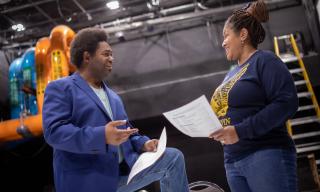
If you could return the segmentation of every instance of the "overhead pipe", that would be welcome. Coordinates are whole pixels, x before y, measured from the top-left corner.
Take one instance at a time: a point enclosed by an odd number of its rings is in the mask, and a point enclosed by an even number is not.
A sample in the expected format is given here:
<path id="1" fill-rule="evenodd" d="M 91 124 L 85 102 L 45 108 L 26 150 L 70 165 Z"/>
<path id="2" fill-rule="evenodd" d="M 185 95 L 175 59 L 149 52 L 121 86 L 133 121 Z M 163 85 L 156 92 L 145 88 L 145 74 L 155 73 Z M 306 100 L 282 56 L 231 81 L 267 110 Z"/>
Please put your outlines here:
<path id="1" fill-rule="evenodd" d="M 55 1 L 57 0 L 42 0 L 44 1 L 35 2 L 31 4 L 27 4 L 19 6 L 14 7 L 1 11 L 0 14 L 3 14 L 17 11 L 31 7 L 36 6 L 34 5 L 39 5 Z"/>
<path id="2" fill-rule="evenodd" d="M 51 22 L 56 25 L 59 24 L 55 21 L 54 21 L 52 17 L 51 17 L 46 13 L 44 12 L 46 11 L 42 11 L 44 10 L 37 5 L 31 0 L 29 0 L 30 4 L 36 9 L 37 9 L 38 13 L 39 12 L 44 16 Z"/>
<path id="3" fill-rule="evenodd" d="M 107 31 L 105 32 L 112 34 L 121 31 L 125 31 L 138 29 L 150 25 L 156 25 L 175 22 L 185 20 L 192 19 L 200 17 L 207 17 L 209 16 L 217 20 L 225 19 L 226 15 L 224 13 L 233 11 L 234 10 L 239 9 L 246 5 L 246 2 L 241 4 L 233 5 L 225 7 L 216 8 L 208 9 L 201 11 L 170 16 L 162 17 L 154 19 L 156 15 L 153 13 L 144 14 L 139 16 L 131 17 L 99 25 Z M 176 11 L 181 11 L 188 8 L 193 7 L 199 7 L 198 4 L 193 3 L 191 4 L 185 5 L 173 8 L 162 10 L 162 14 L 166 14 L 168 15 Z M 277 7 L 277 4 L 286 3 L 297 3 L 290 0 L 270 0 L 265 2 L 271 7 L 273 6 Z M 145 21 L 141 19 L 146 18 Z M 139 19 L 141 21 L 135 21 Z"/>
<path id="4" fill-rule="evenodd" d="M 87 18 L 89 21 L 92 20 L 92 15 L 91 17 L 90 13 L 87 12 L 84 8 L 77 0 L 73 0 L 73 1 L 77 6 L 87 17 Z"/>
<path id="5" fill-rule="evenodd" d="M 147 13 L 140 15 L 132 17 L 128 17 L 123 19 L 120 19 L 102 24 L 100 26 L 104 28 L 107 28 L 117 26 L 134 22 L 147 20 L 156 18 L 157 15 L 155 13 L 151 12 L 149 13 Z M 197 4 L 193 3 L 189 4 L 188 4 L 176 7 L 164 9 L 159 11 L 159 14 L 163 16 L 166 16 L 175 14 L 178 12 L 184 12 L 189 10 L 193 10 L 196 8 Z"/>

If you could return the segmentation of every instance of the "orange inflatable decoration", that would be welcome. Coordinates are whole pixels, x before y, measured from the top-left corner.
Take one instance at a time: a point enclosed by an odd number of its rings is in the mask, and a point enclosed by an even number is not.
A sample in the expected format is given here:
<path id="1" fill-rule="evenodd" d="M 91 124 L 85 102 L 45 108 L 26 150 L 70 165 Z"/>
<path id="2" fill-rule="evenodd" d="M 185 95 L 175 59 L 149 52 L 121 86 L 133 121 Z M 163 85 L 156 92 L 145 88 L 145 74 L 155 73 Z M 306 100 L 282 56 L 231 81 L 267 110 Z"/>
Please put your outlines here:
<path id="1" fill-rule="evenodd" d="M 13 140 L 17 140 L 26 137 L 41 136 L 43 131 L 42 128 L 42 108 L 44 97 L 44 93 L 46 85 L 51 81 L 63 77 L 68 76 L 70 73 L 75 71 L 75 67 L 70 63 L 70 46 L 71 42 L 75 35 L 75 32 L 68 27 L 67 26 L 59 25 L 52 30 L 49 38 L 47 37 L 39 39 L 36 45 L 35 56 L 37 79 L 37 92 L 36 90 L 38 107 L 39 114 L 32 116 L 21 116 L 20 119 L 16 119 L 8 120 L 0 122 L 0 142 L 4 142 Z"/>
<path id="2" fill-rule="evenodd" d="M 49 73 L 50 63 L 46 61 L 48 50 L 50 46 L 50 39 L 46 37 L 39 39 L 36 45 L 35 56 L 36 67 L 37 81 L 37 96 L 38 108 L 38 112 L 41 113 L 42 111 L 42 105 L 44 97 L 44 94 L 45 88 L 50 79 L 49 77 Z"/>
<path id="3" fill-rule="evenodd" d="M 48 48 L 49 58 L 49 63 L 51 63 L 51 67 L 48 69 L 51 69 L 51 79 L 49 80 L 54 80 L 59 78 L 64 77 L 69 75 L 69 69 L 71 66 L 68 61 L 69 61 L 70 55 L 70 45 L 73 38 L 75 34 L 73 31 L 66 27 L 61 25 L 54 28 L 51 33 L 50 38 L 50 42 L 51 42 L 49 50 Z"/>

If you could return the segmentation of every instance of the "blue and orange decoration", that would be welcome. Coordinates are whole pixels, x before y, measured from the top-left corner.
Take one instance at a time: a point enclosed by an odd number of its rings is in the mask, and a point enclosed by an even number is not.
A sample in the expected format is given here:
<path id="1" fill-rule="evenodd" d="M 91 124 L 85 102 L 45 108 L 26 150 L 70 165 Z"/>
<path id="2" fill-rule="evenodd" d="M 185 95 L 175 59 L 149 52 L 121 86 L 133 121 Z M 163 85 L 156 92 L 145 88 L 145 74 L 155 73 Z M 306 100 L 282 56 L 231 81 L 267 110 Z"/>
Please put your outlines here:
<path id="1" fill-rule="evenodd" d="M 11 118 L 12 119 L 0 122 L 0 142 L 4 142 L 22 139 L 28 137 L 33 137 L 42 135 L 42 108 L 44 97 L 44 90 L 49 82 L 66 76 L 75 71 L 75 67 L 70 62 L 70 45 L 75 35 L 74 31 L 68 27 L 63 25 L 59 25 L 52 30 L 49 37 L 45 37 L 38 40 L 35 48 L 31 48 L 26 51 L 21 58 L 15 59 L 11 64 L 9 69 L 10 91 L 10 102 Z"/>

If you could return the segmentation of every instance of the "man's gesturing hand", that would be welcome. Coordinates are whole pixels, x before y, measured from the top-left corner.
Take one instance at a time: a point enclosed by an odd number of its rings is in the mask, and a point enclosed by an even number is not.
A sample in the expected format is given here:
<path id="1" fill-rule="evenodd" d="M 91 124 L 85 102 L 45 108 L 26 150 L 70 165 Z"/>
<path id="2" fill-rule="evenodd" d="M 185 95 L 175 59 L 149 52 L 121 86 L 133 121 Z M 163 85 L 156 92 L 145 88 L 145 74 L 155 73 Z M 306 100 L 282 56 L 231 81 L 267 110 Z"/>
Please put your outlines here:
<path id="1" fill-rule="evenodd" d="M 128 140 L 128 139 L 130 135 L 135 133 L 139 130 L 135 128 L 131 129 L 129 127 L 126 129 L 118 129 L 117 126 L 125 125 L 126 123 L 125 119 L 120 121 L 112 121 L 108 123 L 105 127 L 105 131 L 106 143 L 109 144 L 118 146 L 119 145 Z"/>

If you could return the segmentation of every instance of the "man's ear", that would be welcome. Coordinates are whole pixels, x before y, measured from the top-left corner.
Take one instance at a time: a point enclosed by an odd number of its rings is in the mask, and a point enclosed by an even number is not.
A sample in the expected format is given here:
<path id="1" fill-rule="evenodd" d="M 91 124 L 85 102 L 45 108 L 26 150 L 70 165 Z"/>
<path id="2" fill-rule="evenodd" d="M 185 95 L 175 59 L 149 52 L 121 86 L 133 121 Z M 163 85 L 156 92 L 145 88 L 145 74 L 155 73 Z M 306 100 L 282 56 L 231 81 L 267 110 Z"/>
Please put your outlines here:
<path id="1" fill-rule="evenodd" d="M 91 57 L 89 53 L 90 52 L 84 51 L 83 56 L 83 63 L 85 66 L 89 64 Z"/>
<path id="2" fill-rule="evenodd" d="M 247 41 L 249 36 L 248 31 L 246 28 L 242 28 L 240 31 L 240 40 L 243 42 Z"/>

